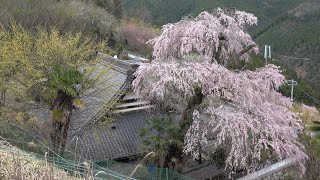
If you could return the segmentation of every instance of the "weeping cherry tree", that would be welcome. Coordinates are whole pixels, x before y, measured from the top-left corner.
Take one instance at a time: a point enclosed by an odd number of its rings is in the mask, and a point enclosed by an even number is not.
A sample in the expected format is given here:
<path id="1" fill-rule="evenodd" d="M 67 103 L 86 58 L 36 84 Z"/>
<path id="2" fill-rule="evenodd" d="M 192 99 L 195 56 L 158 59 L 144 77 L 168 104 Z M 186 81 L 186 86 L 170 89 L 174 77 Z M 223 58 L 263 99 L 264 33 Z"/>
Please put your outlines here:
<path id="1" fill-rule="evenodd" d="M 176 23 L 163 26 L 162 34 L 158 37 L 149 41 L 154 47 L 152 63 L 142 64 L 135 74 L 136 78 L 133 83 L 134 91 L 146 100 L 151 101 L 166 109 L 174 110 L 182 114 L 181 122 L 187 121 L 188 112 L 192 117 L 189 128 L 185 136 L 184 154 L 191 154 L 194 158 L 198 157 L 202 146 L 206 145 L 209 140 L 213 141 L 216 147 L 223 147 L 226 151 L 226 170 L 231 174 L 240 169 L 251 171 L 255 170 L 264 162 L 263 157 L 275 158 L 279 160 L 290 157 L 300 158 L 298 162 L 302 174 L 304 170 L 304 162 L 307 157 L 304 151 L 303 145 L 298 142 L 298 134 L 303 128 L 297 115 L 289 110 L 292 105 L 291 101 L 278 92 L 279 87 L 285 83 L 285 79 L 278 66 L 270 65 L 252 71 L 246 70 L 238 71 L 227 69 L 229 63 L 232 58 L 238 61 L 248 61 L 251 53 L 258 53 L 258 47 L 244 28 L 257 24 L 257 18 L 252 14 L 235 10 L 223 10 L 219 8 L 210 13 L 204 11 L 196 17 L 187 17 Z"/>

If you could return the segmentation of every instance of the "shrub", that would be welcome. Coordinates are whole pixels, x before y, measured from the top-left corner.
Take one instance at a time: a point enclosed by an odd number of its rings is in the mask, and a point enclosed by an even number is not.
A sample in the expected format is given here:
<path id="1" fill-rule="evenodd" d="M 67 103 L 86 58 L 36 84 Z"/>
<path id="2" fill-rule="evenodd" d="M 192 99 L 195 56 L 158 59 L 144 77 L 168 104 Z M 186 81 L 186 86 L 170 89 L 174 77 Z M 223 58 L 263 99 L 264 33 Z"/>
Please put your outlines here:
<path id="1" fill-rule="evenodd" d="M 147 55 L 145 54 L 150 54 L 152 49 L 151 46 L 146 44 L 148 40 L 152 39 L 158 35 L 158 30 L 156 29 L 143 24 L 140 24 L 132 22 L 124 22 L 121 27 L 120 32 L 120 40 L 129 50 L 138 51 L 138 52 Z"/>

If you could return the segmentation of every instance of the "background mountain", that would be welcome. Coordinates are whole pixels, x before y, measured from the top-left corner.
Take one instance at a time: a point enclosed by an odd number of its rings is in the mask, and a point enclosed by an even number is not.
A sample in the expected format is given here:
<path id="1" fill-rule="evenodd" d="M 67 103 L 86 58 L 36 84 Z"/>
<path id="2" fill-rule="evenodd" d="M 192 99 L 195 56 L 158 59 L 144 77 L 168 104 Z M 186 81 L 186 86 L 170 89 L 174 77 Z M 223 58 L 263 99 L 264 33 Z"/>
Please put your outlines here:
<path id="1" fill-rule="evenodd" d="M 261 26 L 253 35 L 259 44 L 270 44 L 276 54 L 277 59 L 283 64 L 291 68 L 295 69 L 298 75 L 299 76 L 310 81 L 317 90 L 320 90 L 320 1 L 306 2 L 301 3 L 296 7 L 285 12 L 280 16 L 274 19 L 272 23 L 266 26 Z"/>
<path id="2" fill-rule="evenodd" d="M 131 17 L 133 16 L 147 21 L 153 24 L 160 25 L 166 24 L 166 23 L 179 21 L 182 17 L 191 14 L 197 14 L 202 11 L 210 11 L 217 7 L 234 7 L 241 10 L 255 14 L 260 20 L 264 24 L 271 22 L 273 18 L 285 11 L 297 6 L 300 3 L 305 1 L 303 0 L 263 0 L 265 1 L 257 0 L 192 0 L 133 0 L 123 0 L 123 6 L 125 10 L 125 13 Z"/>
<path id="3" fill-rule="evenodd" d="M 282 65 L 293 69 L 297 72 L 297 76 L 301 77 L 311 82 L 313 87 L 319 91 L 320 89 L 320 0 L 314 0 L 236 0 L 174 0 L 123 0 L 123 4 L 124 12 L 127 17 L 134 17 L 157 26 L 172 22 L 177 22 L 184 16 L 191 14 L 195 15 L 204 10 L 210 11 L 217 7 L 234 7 L 240 10 L 255 14 L 258 18 L 258 26 L 250 29 L 250 33 L 258 44 L 262 47 L 266 44 L 271 44 L 276 61 Z M 301 58 L 307 58 L 308 60 Z"/>

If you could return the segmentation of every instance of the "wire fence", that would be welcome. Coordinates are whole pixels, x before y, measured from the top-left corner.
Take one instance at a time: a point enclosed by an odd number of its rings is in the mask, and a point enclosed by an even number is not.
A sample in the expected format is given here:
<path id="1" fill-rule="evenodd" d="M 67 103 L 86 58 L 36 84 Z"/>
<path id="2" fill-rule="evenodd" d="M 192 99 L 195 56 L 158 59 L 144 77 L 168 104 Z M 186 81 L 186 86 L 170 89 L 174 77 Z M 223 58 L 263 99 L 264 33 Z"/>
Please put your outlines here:
<path id="1" fill-rule="evenodd" d="M 85 177 L 89 174 L 97 180 L 108 179 L 123 180 L 128 179 L 132 180 L 135 179 L 110 170 L 102 167 L 92 162 L 86 160 L 80 157 L 76 157 L 76 159 L 70 160 L 71 159 L 66 159 L 58 155 L 54 154 L 50 154 L 47 152 L 53 152 L 55 149 L 50 149 L 44 154 L 27 151 L 20 149 L 39 149 L 29 143 L 15 140 L 8 138 L 0 138 L 7 142 L 12 146 L 0 146 L 0 150 L 4 150 L 8 153 L 14 154 L 19 156 L 23 156 L 39 160 L 45 162 L 50 165 L 58 168 L 63 170 L 73 176 L 78 177 Z"/>
<path id="2" fill-rule="evenodd" d="M 320 100 L 319 100 L 314 97 L 310 95 L 306 92 L 302 90 L 302 91 L 307 97 L 311 98 L 311 99 L 315 104 L 320 105 Z"/>
<path id="3" fill-rule="evenodd" d="M 106 160 L 93 162 L 78 155 L 67 149 L 59 147 L 55 148 L 51 147 L 49 142 L 42 138 L 14 124 L 7 124 L 8 131 L 0 132 L 0 137 L 12 145 L 19 148 L 11 148 L 0 146 L 0 150 L 4 150 L 11 153 L 28 156 L 32 156 L 37 159 L 44 161 L 51 165 L 62 169 L 72 175 L 81 176 L 85 176 L 90 173 L 98 180 L 102 179 L 127 180 L 139 179 L 144 180 L 193 180 L 191 178 L 166 168 L 148 167 L 140 164 L 137 169 L 137 163 L 126 163 L 110 160 Z"/>

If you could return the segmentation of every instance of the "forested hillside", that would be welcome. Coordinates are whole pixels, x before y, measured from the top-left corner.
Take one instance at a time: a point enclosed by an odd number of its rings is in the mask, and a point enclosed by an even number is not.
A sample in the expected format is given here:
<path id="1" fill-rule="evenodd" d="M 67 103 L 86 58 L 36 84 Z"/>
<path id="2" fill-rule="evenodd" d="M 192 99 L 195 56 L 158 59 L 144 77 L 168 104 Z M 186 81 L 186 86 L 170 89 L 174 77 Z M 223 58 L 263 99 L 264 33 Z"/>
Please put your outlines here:
<path id="1" fill-rule="evenodd" d="M 138 18 L 143 19 L 149 22 L 154 24 L 161 25 L 171 22 L 175 22 L 180 20 L 184 16 L 191 14 L 195 15 L 202 11 L 211 11 L 217 7 L 234 7 L 240 10 L 255 14 L 259 19 L 259 24 L 265 24 L 272 21 L 272 19 L 283 12 L 288 10 L 294 7 L 300 3 L 305 1 L 301 0 L 263 0 L 265 1 L 257 0 L 243 0 L 239 1 L 231 0 L 174 0 L 176 1 L 168 0 L 134 0 L 136 1 L 128 0 L 123 0 L 123 4 L 125 11 L 128 16 L 134 16 Z"/>
<path id="2" fill-rule="evenodd" d="M 274 52 L 278 55 L 277 58 L 283 64 L 287 65 L 287 66 L 296 70 L 298 75 L 310 81 L 317 90 L 320 90 L 320 77 L 319 73 L 320 67 L 320 2 L 313 1 L 315 2 L 306 2 L 302 3 L 297 7 L 285 13 L 281 16 L 275 19 L 274 23 L 262 28 L 255 34 L 256 40 L 259 44 L 270 44 L 273 48 Z"/>

